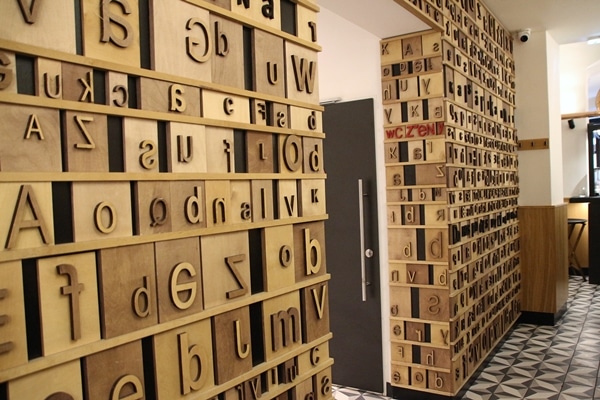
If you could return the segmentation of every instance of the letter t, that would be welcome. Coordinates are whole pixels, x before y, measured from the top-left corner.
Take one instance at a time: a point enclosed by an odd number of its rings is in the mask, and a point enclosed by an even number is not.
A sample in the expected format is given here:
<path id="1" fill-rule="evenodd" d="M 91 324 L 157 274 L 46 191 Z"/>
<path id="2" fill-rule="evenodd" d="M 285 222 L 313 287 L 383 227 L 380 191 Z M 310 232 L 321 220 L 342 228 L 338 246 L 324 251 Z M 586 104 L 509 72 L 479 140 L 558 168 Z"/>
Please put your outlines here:
<path id="1" fill-rule="evenodd" d="M 84 290 L 84 284 L 78 282 L 77 270 L 73 265 L 67 264 L 61 264 L 57 266 L 57 270 L 60 275 L 68 275 L 69 285 L 61 287 L 61 294 L 64 295 L 70 296 L 71 329 L 72 340 L 77 340 L 81 338 L 80 314 L 79 303 L 79 293 Z"/>

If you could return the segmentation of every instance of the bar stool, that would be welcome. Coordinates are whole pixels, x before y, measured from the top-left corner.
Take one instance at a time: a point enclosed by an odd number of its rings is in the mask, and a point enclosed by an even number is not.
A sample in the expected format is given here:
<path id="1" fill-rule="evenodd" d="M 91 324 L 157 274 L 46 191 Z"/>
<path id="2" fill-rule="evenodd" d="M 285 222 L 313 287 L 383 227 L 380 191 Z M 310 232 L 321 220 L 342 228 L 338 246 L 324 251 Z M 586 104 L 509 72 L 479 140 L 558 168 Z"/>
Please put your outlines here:
<path id="1" fill-rule="evenodd" d="M 568 228 L 569 226 L 568 235 L 570 248 L 569 251 L 569 267 L 574 269 L 586 280 L 580 263 L 575 253 L 579 242 L 585 227 L 587 223 L 587 219 L 568 218 Z M 573 243 L 571 245 L 571 238 L 576 228 L 580 228 L 578 232 Z"/>

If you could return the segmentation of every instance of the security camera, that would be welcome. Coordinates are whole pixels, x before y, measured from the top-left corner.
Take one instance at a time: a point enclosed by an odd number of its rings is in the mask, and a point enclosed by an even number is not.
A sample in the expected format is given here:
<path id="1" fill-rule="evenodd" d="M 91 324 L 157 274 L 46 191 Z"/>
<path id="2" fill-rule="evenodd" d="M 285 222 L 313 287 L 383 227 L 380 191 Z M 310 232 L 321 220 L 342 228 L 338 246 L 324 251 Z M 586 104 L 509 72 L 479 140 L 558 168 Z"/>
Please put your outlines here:
<path id="1" fill-rule="evenodd" d="M 520 41 L 524 43 L 528 41 L 530 37 L 531 33 L 531 30 L 529 29 L 524 29 L 518 32 L 518 37 Z"/>

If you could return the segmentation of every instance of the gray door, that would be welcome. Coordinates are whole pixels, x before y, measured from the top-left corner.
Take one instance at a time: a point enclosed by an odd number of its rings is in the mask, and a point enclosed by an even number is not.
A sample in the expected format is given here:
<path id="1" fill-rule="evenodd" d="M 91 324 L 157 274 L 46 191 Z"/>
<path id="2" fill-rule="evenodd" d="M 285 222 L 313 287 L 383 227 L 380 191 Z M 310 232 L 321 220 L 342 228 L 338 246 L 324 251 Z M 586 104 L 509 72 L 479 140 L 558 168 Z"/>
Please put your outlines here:
<path id="1" fill-rule="evenodd" d="M 379 268 L 377 225 L 376 172 L 373 99 L 325 105 L 323 124 L 326 137 L 324 144 L 325 166 L 327 174 L 326 193 L 329 218 L 326 224 L 327 267 L 332 276 L 330 283 L 330 319 L 333 338 L 330 344 L 330 352 L 335 361 L 333 368 L 333 383 L 383 393 L 383 384 Z M 358 192 L 362 182 L 362 193 Z"/>

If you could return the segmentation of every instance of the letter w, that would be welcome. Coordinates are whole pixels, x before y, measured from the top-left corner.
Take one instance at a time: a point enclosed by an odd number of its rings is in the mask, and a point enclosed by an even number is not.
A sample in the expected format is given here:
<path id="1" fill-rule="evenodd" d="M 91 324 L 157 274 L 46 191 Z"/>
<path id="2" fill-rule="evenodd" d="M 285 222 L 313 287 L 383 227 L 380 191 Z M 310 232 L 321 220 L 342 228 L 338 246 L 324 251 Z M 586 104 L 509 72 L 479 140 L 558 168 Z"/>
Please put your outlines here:
<path id="1" fill-rule="evenodd" d="M 316 63 L 312 61 L 309 61 L 305 58 L 300 58 L 296 55 L 292 56 L 292 62 L 296 81 L 297 91 L 304 91 L 306 85 L 306 90 L 309 94 L 313 93 L 314 88 L 314 84 L 316 72 Z"/>

